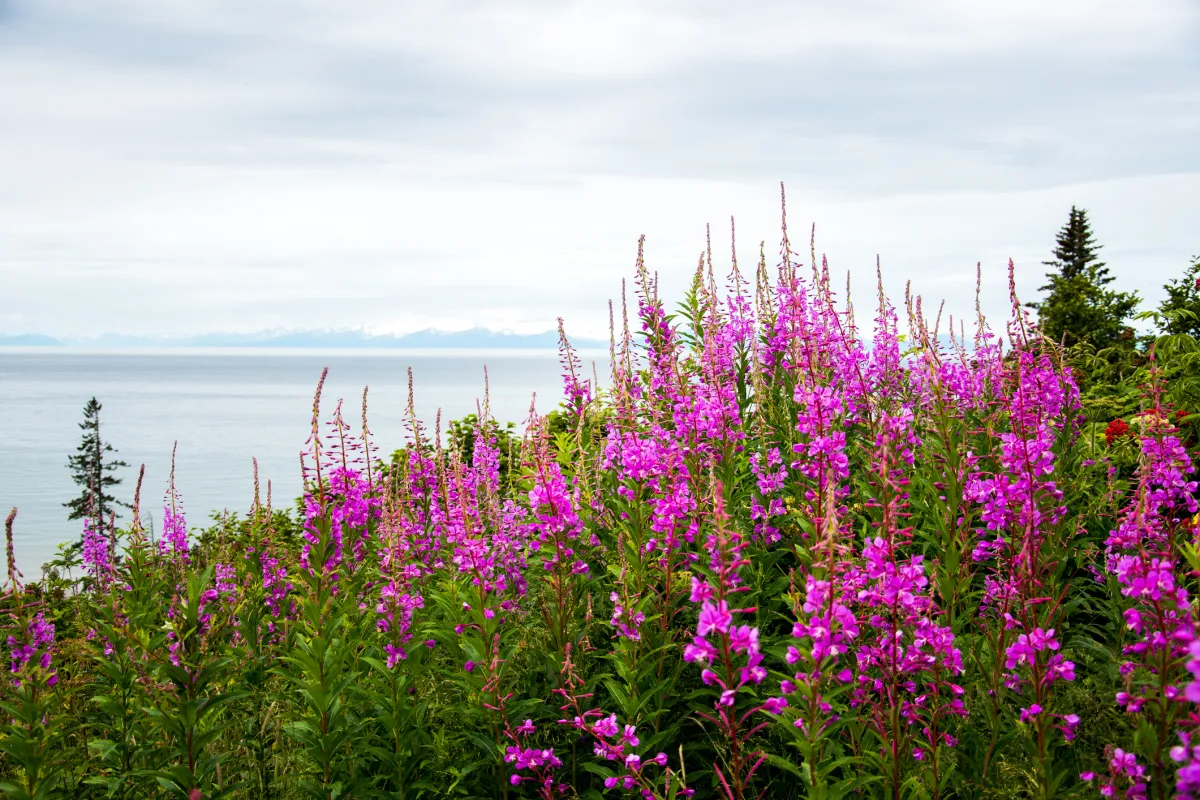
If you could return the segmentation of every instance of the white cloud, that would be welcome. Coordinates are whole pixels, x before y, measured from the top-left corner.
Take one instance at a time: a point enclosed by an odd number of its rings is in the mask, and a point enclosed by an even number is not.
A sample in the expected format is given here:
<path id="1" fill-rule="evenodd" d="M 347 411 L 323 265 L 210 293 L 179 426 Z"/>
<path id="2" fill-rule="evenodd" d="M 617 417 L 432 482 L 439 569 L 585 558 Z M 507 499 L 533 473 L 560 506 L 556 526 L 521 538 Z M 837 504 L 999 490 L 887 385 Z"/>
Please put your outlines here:
<path id="1" fill-rule="evenodd" d="M 1001 313 L 1006 258 L 1016 258 L 1022 293 L 1032 298 L 1054 235 L 1072 202 L 1088 208 L 1117 280 L 1149 297 L 1199 249 L 1188 213 L 1200 188 L 1198 64 L 1200 9 L 1192 2 L 1015 2 L 988 6 L 936 0 L 900 4 L 550 3 L 108 2 L 41 0 L 0 15 L 0 235 L 1 329 L 56 333 L 157 332 L 363 325 L 382 331 L 429 326 L 545 329 L 561 314 L 579 334 L 603 334 L 608 300 L 631 272 L 637 235 L 647 233 L 649 264 L 663 272 L 665 289 L 683 286 L 703 245 L 706 221 L 726 263 L 728 216 L 737 216 L 742 263 L 754 262 L 762 238 L 772 264 L 778 251 L 778 179 L 788 183 L 793 233 L 817 221 L 818 247 L 869 290 L 877 252 L 893 289 L 910 276 L 918 290 L 970 310 L 976 261 L 984 260 L 992 309 Z"/>

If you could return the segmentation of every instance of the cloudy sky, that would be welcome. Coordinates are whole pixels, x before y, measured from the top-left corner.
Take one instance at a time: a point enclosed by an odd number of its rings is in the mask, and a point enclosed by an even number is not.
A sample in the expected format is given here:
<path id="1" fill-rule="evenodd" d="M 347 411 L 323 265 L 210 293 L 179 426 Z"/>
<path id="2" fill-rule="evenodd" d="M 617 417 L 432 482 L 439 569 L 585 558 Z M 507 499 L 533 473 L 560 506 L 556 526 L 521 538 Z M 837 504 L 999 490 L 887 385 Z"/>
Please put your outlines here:
<path id="1" fill-rule="evenodd" d="M 779 182 L 787 183 L 790 231 L 806 251 L 810 225 L 835 271 L 850 271 L 860 294 L 871 290 L 876 253 L 893 291 L 909 278 L 928 306 L 943 297 L 953 311 L 971 308 L 976 261 L 983 263 L 987 310 L 1002 313 L 1006 259 L 1015 258 L 1022 294 L 1034 297 L 1056 231 L 1073 203 L 1087 208 L 1117 282 L 1153 301 L 1200 249 L 1200 8 L 1196 0 L 1075 0 L 808 2 L 656 2 L 303 0 L 0 0 L 0 332 L 176 334 L 273 328 L 361 327 L 398 333 L 426 327 L 544 330 L 561 314 L 579 335 L 605 333 L 608 301 L 632 269 L 639 234 L 647 235 L 647 261 L 670 291 L 688 279 L 711 222 L 720 265 L 728 265 L 730 216 L 736 217 L 740 260 L 754 262 L 762 239 L 773 264 L 779 243 Z"/>

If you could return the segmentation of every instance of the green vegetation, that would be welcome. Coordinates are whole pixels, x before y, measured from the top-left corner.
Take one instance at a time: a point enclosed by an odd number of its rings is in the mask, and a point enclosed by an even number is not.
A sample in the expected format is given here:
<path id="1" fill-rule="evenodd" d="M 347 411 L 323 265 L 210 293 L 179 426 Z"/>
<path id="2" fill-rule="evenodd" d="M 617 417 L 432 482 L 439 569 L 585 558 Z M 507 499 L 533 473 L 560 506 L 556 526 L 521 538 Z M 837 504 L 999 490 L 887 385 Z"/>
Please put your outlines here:
<path id="1" fill-rule="evenodd" d="M 1058 234 L 1053 260 L 1044 263 L 1053 269 L 1047 275 L 1047 284 L 1039 289 L 1048 293 L 1044 299 L 1030 306 L 1038 310 L 1040 331 L 1048 338 L 1068 346 L 1086 343 L 1099 350 L 1118 346 L 1132 338 L 1132 330 L 1126 327 L 1126 322 L 1133 314 L 1139 302 L 1136 292 L 1121 292 L 1105 288 L 1115 280 L 1097 254 L 1100 248 L 1095 242 L 1085 211 L 1072 206 L 1068 221 Z"/>
<path id="2" fill-rule="evenodd" d="M 319 383 L 302 500 L 294 514 L 262 501 L 190 535 L 172 494 L 157 541 L 137 521 L 115 532 L 86 522 L 81 550 L 34 586 L 13 585 L 1 599 L 12 679 L 0 683 L 0 789 L 7 798 L 268 798 L 780 798 L 976 798 L 1191 797 L 1200 789 L 1200 620 L 1200 508 L 1196 469 L 1200 350 L 1190 328 L 1167 327 L 1193 313 L 1195 263 L 1155 315 L 1163 333 L 1140 340 L 1124 333 L 1132 296 L 1109 291 L 1083 212 L 1074 210 L 1060 240 L 1041 319 L 1051 337 L 1027 326 L 1017 301 L 1003 341 L 981 318 L 970 350 L 913 314 L 906 325 L 881 293 L 868 331 L 837 296 L 827 275 L 787 249 L 773 273 L 762 260 L 752 281 L 733 267 L 722 293 L 709 256 L 673 316 L 639 257 L 635 322 L 614 331 L 612 371 L 603 390 L 585 379 L 563 335 L 564 406 L 517 429 L 481 413 L 430 431 L 411 415 L 408 440 L 384 463 L 374 461 L 368 426 L 353 432 L 338 412 L 323 425 Z"/>

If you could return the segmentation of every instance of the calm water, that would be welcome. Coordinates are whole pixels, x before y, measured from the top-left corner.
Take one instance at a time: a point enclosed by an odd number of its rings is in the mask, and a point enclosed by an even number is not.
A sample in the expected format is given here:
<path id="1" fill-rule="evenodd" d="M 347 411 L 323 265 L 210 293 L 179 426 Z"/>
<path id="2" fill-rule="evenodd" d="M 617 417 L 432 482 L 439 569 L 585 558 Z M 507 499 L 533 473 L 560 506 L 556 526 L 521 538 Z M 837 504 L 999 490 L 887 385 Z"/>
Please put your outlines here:
<path id="1" fill-rule="evenodd" d="M 244 513 L 253 499 L 252 458 L 257 456 L 264 493 L 267 479 L 272 479 L 276 505 L 290 505 L 301 489 L 298 457 L 310 430 L 312 396 L 323 366 L 330 367 L 322 402 L 323 417 L 331 413 L 339 397 L 345 399 L 345 416 L 356 430 L 360 426 L 362 389 L 369 385 L 369 421 L 383 454 L 403 445 L 408 366 L 413 369 L 417 414 L 431 426 L 439 407 L 445 420 L 473 412 L 483 394 L 485 364 L 488 370 L 492 413 L 500 421 L 525 419 L 534 391 L 543 414 L 556 406 L 562 393 L 556 354 L 547 352 L 460 352 L 232 351 L 109 353 L 0 349 L 0 518 L 13 506 L 20 507 L 14 531 L 17 561 L 27 577 L 35 577 L 60 542 L 79 536 L 77 522 L 68 522 L 62 503 L 78 494 L 65 464 L 79 442 L 83 405 L 93 394 L 102 404 L 102 435 L 131 466 L 121 471 L 124 482 L 114 494 L 131 501 L 138 464 L 147 465 L 142 498 L 157 530 L 169 474 L 172 445 L 178 440 L 176 480 L 191 526 L 204 523 L 212 512 L 228 508 Z"/>

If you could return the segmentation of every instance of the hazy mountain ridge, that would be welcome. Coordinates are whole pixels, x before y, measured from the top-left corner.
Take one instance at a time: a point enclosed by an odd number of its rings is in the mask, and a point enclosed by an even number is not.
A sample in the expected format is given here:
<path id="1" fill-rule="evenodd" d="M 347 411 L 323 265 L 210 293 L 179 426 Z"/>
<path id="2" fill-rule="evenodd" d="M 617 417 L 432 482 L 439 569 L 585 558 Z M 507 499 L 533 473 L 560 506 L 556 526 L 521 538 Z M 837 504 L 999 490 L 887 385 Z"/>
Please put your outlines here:
<path id="1" fill-rule="evenodd" d="M 136 348 L 216 348 L 351 349 L 558 349 L 558 335 L 555 331 L 527 334 L 493 331 L 482 327 L 459 331 L 442 331 L 431 328 L 402 335 L 373 335 L 361 330 L 269 330 L 252 333 L 214 333 L 174 337 L 135 336 L 108 333 L 95 337 L 55 337 L 39 334 L 0 334 L 0 347 L 59 347 L 113 349 Z M 572 347 L 584 350 L 608 350 L 608 341 L 570 336 Z M 949 334 L 937 335 L 938 344 L 947 352 L 954 350 Z M 900 350 L 908 350 L 913 344 L 905 337 Z M 966 344 L 968 351 L 974 348 L 970 333 Z M 872 342 L 869 337 L 864 343 L 870 348 Z"/>
<path id="2" fill-rule="evenodd" d="M 0 335 L 0 346 L 93 347 L 202 347 L 359 348 L 383 349 L 423 348 L 486 349 L 554 349 L 558 347 L 558 333 L 553 331 L 531 334 L 521 334 L 477 328 L 461 331 L 440 331 L 432 328 L 401 335 L 373 335 L 361 330 L 273 330 L 250 333 L 214 333 L 174 337 L 133 336 L 110 333 L 91 338 L 73 337 L 59 338 L 37 334 Z M 607 341 L 571 337 L 571 344 L 578 348 L 608 348 Z"/>
<path id="3" fill-rule="evenodd" d="M 38 334 L 24 334 L 8 335 L 0 334 L 0 346 L 58 346 L 64 343 L 56 338 Z"/>

